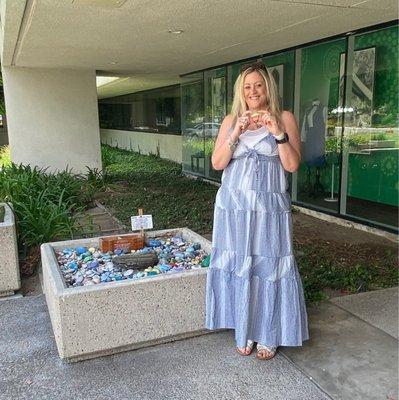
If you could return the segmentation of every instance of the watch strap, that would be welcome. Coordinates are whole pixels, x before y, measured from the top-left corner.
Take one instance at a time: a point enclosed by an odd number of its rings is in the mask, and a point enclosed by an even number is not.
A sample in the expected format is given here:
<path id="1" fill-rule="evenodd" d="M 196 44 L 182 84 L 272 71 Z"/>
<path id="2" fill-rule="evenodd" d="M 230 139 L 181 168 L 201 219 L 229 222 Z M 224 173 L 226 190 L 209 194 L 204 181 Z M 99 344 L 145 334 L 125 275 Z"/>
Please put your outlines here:
<path id="1" fill-rule="evenodd" d="M 285 131 L 284 133 L 284 137 L 281 139 L 275 138 L 275 140 L 277 144 L 281 144 L 285 143 L 289 141 L 289 137 L 287 133 Z"/>

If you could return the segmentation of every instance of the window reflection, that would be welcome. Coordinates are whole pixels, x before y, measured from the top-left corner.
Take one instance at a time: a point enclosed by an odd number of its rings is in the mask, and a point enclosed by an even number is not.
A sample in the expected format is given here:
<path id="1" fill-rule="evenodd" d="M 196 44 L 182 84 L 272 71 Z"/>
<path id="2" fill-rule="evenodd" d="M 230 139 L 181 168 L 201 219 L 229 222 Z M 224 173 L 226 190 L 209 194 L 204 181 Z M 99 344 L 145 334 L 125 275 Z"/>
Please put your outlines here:
<path id="1" fill-rule="evenodd" d="M 177 85 L 169 87 L 109 98 L 99 100 L 99 115 L 101 128 L 158 133 L 180 134 L 181 130 L 180 109 L 180 87 Z"/>

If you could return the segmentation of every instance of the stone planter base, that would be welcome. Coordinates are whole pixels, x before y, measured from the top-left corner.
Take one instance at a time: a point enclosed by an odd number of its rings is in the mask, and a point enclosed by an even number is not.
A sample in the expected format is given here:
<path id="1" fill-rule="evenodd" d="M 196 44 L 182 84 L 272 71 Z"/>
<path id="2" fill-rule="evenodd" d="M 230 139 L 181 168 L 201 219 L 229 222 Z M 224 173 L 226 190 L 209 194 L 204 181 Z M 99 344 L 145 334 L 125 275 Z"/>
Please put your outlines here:
<path id="1" fill-rule="evenodd" d="M 207 268 L 192 270 L 171 274 L 162 274 L 137 280 L 128 280 L 100 284 L 93 286 L 67 287 L 60 272 L 54 251 L 77 246 L 98 247 L 99 237 L 79 240 L 42 244 L 41 249 L 44 289 L 58 351 L 61 358 L 71 361 L 77 361 L 172 341 L 208 333 L 204 328 L 205 318 L 205 289 Z M 185 240 L 199 242 L 204 250 L 210 254 L 211 250 L 211 243 L 196 233 L 186 228 L 179 229 L 147 232 L 147 237 L 159 237 L 169 233 L 182 236 Z"/>
<path id="2" fill-rule="evenodd" d="M 5 296 L 13 295 L 15 290 L 20 289 L 21 285 L 19 269 L 16 230 L 14 216 L 12 209 L 6 204 L 0 203 L 5 209 L 4 221 L 0 223 L 0 297 Z"/>

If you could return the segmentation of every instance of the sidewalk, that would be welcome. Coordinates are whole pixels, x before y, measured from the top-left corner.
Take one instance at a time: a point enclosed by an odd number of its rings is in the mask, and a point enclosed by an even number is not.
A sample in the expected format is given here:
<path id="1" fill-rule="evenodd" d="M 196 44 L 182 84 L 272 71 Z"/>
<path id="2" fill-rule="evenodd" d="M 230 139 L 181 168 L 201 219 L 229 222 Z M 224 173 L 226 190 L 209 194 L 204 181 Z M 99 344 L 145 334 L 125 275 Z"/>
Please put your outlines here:
<path id="1" fill-rule="evenodd" d="M 397 399 L 397 338 L 391 336 L 397 326 L 397 288 L 342 297 L 314 308 L 309 309 L 311 340 L 302 348 L 284 348 L 269 362 L 258 361 L 254 356 L 243 357 L 234 352 L 234 338 L 231 330 L 72 364 L 67 363 L 58 358 L 44 296 L 38 295 L 0 301 L 0 323 L 2 333 L 0 337 L 0 399 L 58 400 L 75 399 L 84 400 L 155 399 L 192 400 L 215 399 L 244 400 L 248 399 L 315 400 L 333 399 L 340 400 Z M 368 311 L 369 322 L 363 319 L 361 304 L 377 304 Z M 385 313 L 381 317 L 380 303 L 386 304 Z M 380 320 L 374 320 L 373 315 L 380 315 Z"/>

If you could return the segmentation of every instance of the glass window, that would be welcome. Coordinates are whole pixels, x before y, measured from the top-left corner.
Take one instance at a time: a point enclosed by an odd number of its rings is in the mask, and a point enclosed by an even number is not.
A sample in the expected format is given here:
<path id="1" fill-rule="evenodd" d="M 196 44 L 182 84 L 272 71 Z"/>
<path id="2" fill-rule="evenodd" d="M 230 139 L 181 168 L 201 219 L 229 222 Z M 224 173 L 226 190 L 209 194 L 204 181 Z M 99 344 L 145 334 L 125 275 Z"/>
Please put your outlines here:
<path id="1" fill-rule="evenodd" d="M 181 86 L 181 99 L 182 121 L 182 147 L 183 171 L 205 176 L 205 161 L 204 124 L 205 120 L 204 111 L 204 86 L 203 73 L 198 73 L 187 76 L 183 78 L 184 82 Z"/>
<path id="2" fill-rule="evenodd" d="M 345 129 L 343 158 L 342 213 L 378 222 L 384 225 L 398 227 L 398 159 L 399 155 L 398 102 L 398 26 L 377 31 L 355 36 L 347 86 L 347 100 L 345 118 Z"/>
<path id="3" fill-rule="evenodd" d="M 308 47 L 301 49 L 300 104 L 300 128 L 302 151 L 302 161 L 297 174 L 297 201 L 318 208 L 338 212 L 338 202 L 340 167 L 340 144 L 342 133 L 342 123 L 341 116 L 338 111 L 342 105 L 342 94 L 340 94 L 340 75 L 341 59 L 346 50 L 346 39 L 341 39 Z"/>
<path id="4" fill-rule="evenodd" d="M 295 56 L 294 51 L 291 51 L 271 56 L 266 56 L 262 60 L 267 67 L 269 71 L 273 76 L 276 82 L 279 91 L 279 95 L 281 102 L 282 109 L 294 112 L 294 100 L 293 93 L 294 95 Z"/>
<path id="5" fill-rule="evenodd" d="M 211 157 L 216 139 L 222 122 L 226 115 L 226 102 L 227 98 L 226 85 L 226 67 L 206 71 L 204 75 L 205 89 L 204 93 L 205 95 L 204 101 L 205 107 L 205 119 L 203 127 L 203 131 L 205 155 L 205 177 L 214 180 L 220 180 L 222 172 L 213 169 L 211 161 Z"/>
<path id="6" fill-rule="evenodd" d="M 174 85 L 174 86 L 109 98 L 103 99 L 99 101 L 99 109 L 100 127 L 102 128 L 170 134 L 180 134 L 181 130 L 180 111 L 180 85 Z"/>

